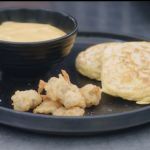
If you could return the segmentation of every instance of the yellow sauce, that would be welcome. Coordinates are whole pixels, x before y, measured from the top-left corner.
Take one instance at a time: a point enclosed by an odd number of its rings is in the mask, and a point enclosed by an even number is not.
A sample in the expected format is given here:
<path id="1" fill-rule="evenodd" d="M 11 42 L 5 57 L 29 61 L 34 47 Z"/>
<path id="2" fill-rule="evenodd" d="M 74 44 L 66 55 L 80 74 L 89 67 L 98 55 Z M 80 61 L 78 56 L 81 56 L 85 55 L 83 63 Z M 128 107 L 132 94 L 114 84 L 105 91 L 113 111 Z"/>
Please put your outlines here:
<path id="1" fill-rule="evenodd" d="M 6 41 L 17 42 L 35 42 L 49 40 L 55 39 L 63 36 L 67 34 L 63 31 L 55 27 L 48 24 L 30 23 L 20 23 L 16 22 L 6 21 L 7 22 L 3 22 L 0 26 L 0 40 Z"/>

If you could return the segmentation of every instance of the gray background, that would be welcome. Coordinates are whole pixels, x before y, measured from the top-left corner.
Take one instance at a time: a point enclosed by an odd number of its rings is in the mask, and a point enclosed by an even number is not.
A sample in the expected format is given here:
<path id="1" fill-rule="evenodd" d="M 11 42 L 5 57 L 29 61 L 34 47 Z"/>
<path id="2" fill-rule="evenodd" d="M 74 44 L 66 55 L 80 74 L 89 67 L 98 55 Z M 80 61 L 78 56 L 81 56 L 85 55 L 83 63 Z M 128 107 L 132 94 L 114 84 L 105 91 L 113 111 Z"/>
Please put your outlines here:
<path id="1" fill-rule="evenodd" d="M 79 26 L 79 30 L 89 31 L 106 31 L 129 34 L 130 35 L 134 35 L 150 39 L 150 2 L 142 1 L 129 1 L 119 2 L 115 1 L 111 2 L 107 1 L 95 2 L 94 1 L 90 2 L 53 2 L 55 1 L 49 2 L 45 1 L 41 2 L 32 1 L 28 2 L 8 2 L 0 1 L 0 8 L 11 7 L 16 7 L 25 6 L 36 7 L 49 8 L 54 10 L 63 11 L 71 15 L 77 19 Z M 39 133 L 35 133 L 10 127 L 5 125 L 0 124 L 0 150 L 24 150 L 28 149 L 30 150 L 34 149 L 39 150 L 43 149 L 46 150 L 84 150 L 92 150 L 90 149 L 99 150 L 150 150 L 150 123 L 148 123 L 143 125 L 131 128 L 109 133 L 94 135 L 79 136 L 49 135 Z"/>

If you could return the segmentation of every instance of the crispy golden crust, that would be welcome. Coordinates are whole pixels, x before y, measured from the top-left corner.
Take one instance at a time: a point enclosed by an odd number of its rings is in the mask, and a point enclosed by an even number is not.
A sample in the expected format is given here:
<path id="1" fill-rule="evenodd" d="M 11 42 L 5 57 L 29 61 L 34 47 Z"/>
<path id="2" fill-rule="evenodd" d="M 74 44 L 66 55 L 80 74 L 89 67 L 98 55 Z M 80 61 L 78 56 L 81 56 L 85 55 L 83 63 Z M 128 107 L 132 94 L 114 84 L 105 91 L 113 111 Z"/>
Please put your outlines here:
<path id="1" fill-rule="evenodd" d="M 53 112 L 53 115 L 56 116 L 83 116 L 85 112 L 85 110 L 79 107 L 75 107 L 68 109 L 64 107 L 62 107 Z"/>
<path id="2" fill-rule="evenodd" d="M 80 91 L 84 98 L 86 103 L 86 107 L 91 107 L 93 105 L 98 105 L 100 103 L 101 97 L 101 92 L 100 87 L 98 87 L 92 84 L 88 84 L 84 86 L 80 89 Z"/>
<path id="3" fill-rule="evenodd" d="M 28 90 L 22 91 L 17 90 L 13 96 L 12 95 L 11 99 L 13 102 L 14 110 L 23 111 L 28 111 L 29 109 L 33 109 L 39 105 L 42 101 L 42 97 L 34 90 L 30 89 L 32 90 Z"/>
<path id="4" fill-rule="evenodd" d="M 63 106 L 62 105 L 62 104 L 57 101 L 47 100 L 44 101 L 38 106 L 33 110 L 33 113 L 37 113 L 48 114 L 52 113 L 57 109 Z"/>
<path id="5" fill-rule="evenodd" d="M 38 90 L 38 92 L 34 91 L 36 90 L 17 91 L 15 93 L 11 98 L 13 102 L 14 108 L 15 110 L 22 111 L 28 111 L 29 109 L 33 109 L 33 113 L 38 114 L 36 113 L 49 114 L 60 116 L 83 116 L 85 112 L 84 108 L 94 105 L 98 105 L 100 101 L 101 97 L 101 95 L 100 88 L 91 84 L 83 87 L 81 91 L 78 87 L 70 82 L 70 78 L 66 71 L 61 69 L 62 73 L 63 74 L 58 74 L 59 78 L 53 77 L 52 77 L 47 81 L 49 82 L 45 82 L 42 80 L 39 81 Z M 41 94 L 44 89 L 46 95 Z M 89 99 L 85 95 L 87 94 L 90 96 Z M 90 104 L 88 104 L 88 101 L 90 101 Z"/>
<path id="6" fill-rule="evenodd" d="M 128 100 L 138 101 L 135 103 L 142 104 L 149 104 L 150 102 L 150 43 L 148 42 L 125 42 L 127 43 L 122 43 L 109 47 L 106 48 L 103 54 L 102 69 L 102 91 L 106 93 L 114 96 L 118 96 Z"/>

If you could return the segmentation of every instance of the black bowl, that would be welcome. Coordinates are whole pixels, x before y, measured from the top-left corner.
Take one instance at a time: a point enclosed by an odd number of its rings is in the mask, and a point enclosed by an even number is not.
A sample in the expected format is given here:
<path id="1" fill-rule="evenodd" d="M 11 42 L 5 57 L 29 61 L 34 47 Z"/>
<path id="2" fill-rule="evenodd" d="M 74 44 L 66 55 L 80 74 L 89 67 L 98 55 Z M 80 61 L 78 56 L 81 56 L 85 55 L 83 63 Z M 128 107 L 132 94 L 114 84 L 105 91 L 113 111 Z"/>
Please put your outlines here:
<path id="1" fill-rule="evenodd" d="M 76 19 L 71 16 L 65 13 L 51 10 L 47 9 L 37 8 L 6 8 L 4 9 L 0 9 L 0 24 L 5 21 L 26 22 L 49 24 L 50 24 L 66 32 L 67 35 L 53 40 L 49 40 L 40 42 L 12 42 L 4 41 L 0 40 L 0 69 L 2 73 L 2 77 L 5 77 L 12 80 L 21 81 L 30 81 L 38 79 L 46 75 L 49 71 L 51 66 L 59 62 L 69 54 L 73 46 L 75 41 L 78 28 Z"/>

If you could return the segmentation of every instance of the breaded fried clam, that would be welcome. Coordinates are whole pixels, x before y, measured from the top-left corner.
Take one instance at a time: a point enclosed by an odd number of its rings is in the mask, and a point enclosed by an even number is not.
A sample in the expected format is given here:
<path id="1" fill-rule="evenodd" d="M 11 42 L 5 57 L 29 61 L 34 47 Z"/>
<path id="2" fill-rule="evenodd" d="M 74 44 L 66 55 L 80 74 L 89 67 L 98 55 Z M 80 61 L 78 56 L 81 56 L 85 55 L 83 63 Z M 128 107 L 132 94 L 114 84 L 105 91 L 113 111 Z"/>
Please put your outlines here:
<path id="1" fill-rule="evenodd" d="M 31 90 L 19 91 L 20 90 L 16 91 L 14 95 L 11 98 L 11 99 L 13 102 L 14 110 L 23 111 L 28 111 L 29 109 L 33 109 L 37 106 L 42 102 L 42 98 L 40 94 L 38 94 L 35 90 Z"/>
<path id="2" fill-rule="evenodd" d="M 81 93 L 79 92 L 75 92 L 71 90 L 70 90 L 66 92 L 64 96 L 64 101 L 63 99 L 64 103 L 63 103 L 66 108 L 76 107 L 85 108 L 86 106 L 85 100 Z"/>
<path id="3" fill-rule="evenodd" d="M 91 107 L 93 105 L 98 105 L 100 103 L 101 97 L 101 92 L 100 87 L 96 86 L 92 84 L 88 84 L 84 86 L 80 89 L 80 91 L 84 98 L 86 103 L 86 107 Z"/>
<path id="4" fill-rule="evenodd" d="M 38 106 L 33 110 L 33 114 L 34 113 L 49 114 L 52 113 L 57 109 L 63 106 L 62 105 L 62 104 L 57 101 L 47 100 L 46 100 L 44 101 Z"/>
<path id="5" fill-rule="evenodd" d="M 38 114 L 36 113 L 46 114 L 50 114 L 58 116 L 83 116 L 85 112 L 84 108 L 89 107 L 92 105 L 98 105 L 101 97 L 100 88 L 91 84 L 84 87 L 80 89 L 75 85 L 71 83 L 69 76 L 66 72 L 65 70 L 61 70 L 62 74 L 57 75 L 60 77 L 52 77 L 47 81 L 49 82 L 45 82 L 42 80 L 39 81 L 38 90 L 38 92 L 34 91 L 36 90 L 17 91 L 15 93 L 12 97 L 14 108 L 15 110 L 22 111 L 27 111 L 30 109 L 34 109 L 32 113 Z M 46 92 L 45 95 L 40 93 L 45 92 Z M 90 96 L 89 99 L 85 96 Z"/>
<path id="6" fill-rule="evenodd" d="M 86 106 L 85 101 L 77 86 L 72 84 L 70 81 L 69 75 L 65 72 L 67 71 L 62 70 L 63 76 L 60 74 L 59 73 L 59 78 L 55 78 L 53 77 L 49 79 L 48 83 L 45 84 L 44 88 L 46 92 L 46 96 L 50 98 L 50 99 L 54 101 L 58 101 L 63 104 L 66 108 L 69 108 L 77 106 L 83 108 L 87 107 Z"/>
<path id="7" fill-rule="evenodd" d="M 46 95 L 51 99 L 54 101 L 57 101 L 59 99 L 63 99 L 65 93 L 71 88 L 69 83 L 65 80 L 62 78 L 53 78 L 55 77 L 51 78 L 50 79 L 46 84 L 44 88 L 46 92 Z"/>
<path id="8" fill-rule="evenodd" d="M 71 89 L 71 86 L 69 77 L 67 73 L 63 70 L 62 69 L 62 74 L 63 72 L 64 77 L 60 74 L 59 73 L 59 78 L 53 77 L 52 77 L 47 81 L 49 82 L 45 84 L 44 88 L 46 92 L 46 95 L 54 101 L 58 100 L 59 99 L 63 99 L 64 95 L 67 91 Z"/>

